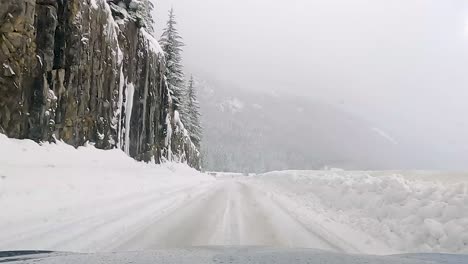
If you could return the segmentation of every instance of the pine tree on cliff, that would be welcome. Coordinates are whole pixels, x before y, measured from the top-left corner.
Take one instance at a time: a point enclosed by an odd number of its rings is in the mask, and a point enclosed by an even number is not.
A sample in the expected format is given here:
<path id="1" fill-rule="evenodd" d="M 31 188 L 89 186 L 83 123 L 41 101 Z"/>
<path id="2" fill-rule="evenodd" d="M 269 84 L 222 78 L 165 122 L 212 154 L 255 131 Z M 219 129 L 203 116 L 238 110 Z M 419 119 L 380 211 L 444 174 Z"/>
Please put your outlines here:
<path id="1" fill-rule="evenodd" d="M 199 150 L 200 144 L 202 137 L 202 129 L 200 121 L 200 109 L 199 104 L 197 98 L 196 89 L 193 76 L 191 77 L 188 84 L 187 93 L 189 119 L 188 128 L 189 133 L 190 131 L 190 136 L 192 141 Z"/>
<path id="2" fill-rule="evenodd" d="M 174 104 L 181 116 L 182 122 L 186 123 L 188 112 L 186 108 L 186 88 L 182 63 L 182 48 L 184 44 L 180 35 L 176 27 L 175 17 L 173 8 L 171 8 L 169 12 L 169 19 L 163 32 L 160 40 L 160 44 L 165 54 L 166 72 L 167 83 L 172 93 Z"/>

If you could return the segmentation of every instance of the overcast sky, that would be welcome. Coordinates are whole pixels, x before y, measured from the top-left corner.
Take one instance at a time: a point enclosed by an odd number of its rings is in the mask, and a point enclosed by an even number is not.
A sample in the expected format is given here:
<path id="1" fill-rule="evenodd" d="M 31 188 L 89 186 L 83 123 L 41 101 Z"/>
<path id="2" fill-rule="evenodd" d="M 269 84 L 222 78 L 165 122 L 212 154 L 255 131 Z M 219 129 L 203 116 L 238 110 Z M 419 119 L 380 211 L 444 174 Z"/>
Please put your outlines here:
<path id="1" fill-rule="evenodd" d="M 437 155 L 444 155 L 468 165 L 468 1 L 463 0 L 243 0 L 156 0 L 156 30 L 161 30 L 167 18 L 167 11 L 172 5 L 175 9 L 180 31 L 187 45 L 184 55 L 185 63 L 191 71 L 207 73 L 216 79 L 236 83 L 243 88 L 267 91 L 278 91 L 307 96 L 339 106 L 377 124 L 390 134 L 424 142 L 438 149 Z"/>

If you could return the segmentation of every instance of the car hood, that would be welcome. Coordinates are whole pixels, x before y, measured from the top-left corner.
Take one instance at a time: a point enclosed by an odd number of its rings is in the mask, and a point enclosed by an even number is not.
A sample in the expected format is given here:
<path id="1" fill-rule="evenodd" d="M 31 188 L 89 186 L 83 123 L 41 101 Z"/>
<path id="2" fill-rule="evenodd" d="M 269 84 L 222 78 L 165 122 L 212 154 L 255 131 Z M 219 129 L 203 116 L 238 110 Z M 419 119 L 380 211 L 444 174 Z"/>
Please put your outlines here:
<path id="1" fill-rule="evenodd" d="M 135 252 L 97 253 L 81 253 L 38 251 L 16 251 L 0 252 L 0 263 L 33 263 L 40 262 L 40 264 L 101 264 L 105 263 L 116 264 L 153 264 L 157 263 L 172 264 L 209 264 L 213 263 L 220 264 L 238 264 L 259 263 L 294 264 L 298 263 L 319 264 L 353 264 L 368 263 L 391 264 L 457 264 L 468 263 L 468 255 L 436 254 L 412 254 L 380 256 L 336 253 L 312 249 L 288 249 L 257 247 L 198 247 L 187 249 L 170 249 Z"/>

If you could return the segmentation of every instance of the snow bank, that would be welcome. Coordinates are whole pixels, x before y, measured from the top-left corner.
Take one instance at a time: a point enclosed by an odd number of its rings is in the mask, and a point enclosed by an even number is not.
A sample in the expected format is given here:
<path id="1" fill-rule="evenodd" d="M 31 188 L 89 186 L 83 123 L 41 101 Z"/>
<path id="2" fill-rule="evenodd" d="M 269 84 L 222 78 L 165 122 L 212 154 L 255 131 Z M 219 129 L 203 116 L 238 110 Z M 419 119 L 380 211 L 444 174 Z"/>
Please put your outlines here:
<path id="1" fill-rule="evenodd" d="M 133 229 L 148 224 L 163 212 L 175 207 L 199 192 L 203 192 L 205 186 L 211 185 L 214 181 L 212 177 L 200 173 L 183 164 L 169 164 L 161 165 L 141 163 L 130 158 L 121 150 L 99 150 L 90 145 L 76 149 L 64 143 L 53 144 L 45 143 L 40 146 L 31 140 L 19 140 L 9 139 L 0 133 L 0 250 L 23 249 L 42 249 L 84 251 L 103 250 L 110 243 L 132 233 Z"/>
<path id="2" fill-rule="evenodd" d="M 300 218 L 314 218 L 315 223 L 322 221 L 322 225 L 329 225 L 333 222 L 349 227 L 358 232 L 353 234 L 369 235 L 367 238 L 354 237 L 354 246 L 365 250 L 373 247 L 370 244 L 381 242 L 397 252 L 449 252 L 468 253 L 468 174 L 445 175 L 441 173 L 420 172 L 407 175 L 388 172 L 305 171 L 289 171 L 268 173 L 251 179 L 276 195 L 286 194 L 282 200 L 290 210 L 296 210 Z M 379 245 L 377 250 L 365 253 L 395 253 L 387 251 Z"/>

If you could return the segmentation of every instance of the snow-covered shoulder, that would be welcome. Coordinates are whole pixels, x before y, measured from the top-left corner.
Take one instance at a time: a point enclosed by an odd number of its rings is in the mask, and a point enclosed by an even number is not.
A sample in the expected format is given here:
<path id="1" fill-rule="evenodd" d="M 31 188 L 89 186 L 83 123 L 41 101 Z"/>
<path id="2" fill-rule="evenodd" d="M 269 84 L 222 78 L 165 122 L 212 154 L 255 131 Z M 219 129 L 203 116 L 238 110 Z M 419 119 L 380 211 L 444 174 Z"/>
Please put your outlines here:
<path id="1" fill-rule="evenodd" d="M 299 217 L 304 222 L 314 226 L 324 226 L 328 230 L 335 230 L 337 237 L 351 238 L 352 246 L 359 252 L 379 254 L 390 254 L 398 252 L 429 252 L 468 253 L 468 174 L 463 173 L 384 171 L 334 171 L 279 171 L 253 177 L 249 180 L 259 185 L 262 189 L 272 193 L 273 197 Z"/>
<path id="2" fill-rule="evenodd" d="M 213 178 L 197 171 L 183 164 L 170 163 L 161 165 L 139 162 L 129 157 L 120 150 L 99 150 L 91 145 L 75 148 L 62 142 L 38 144 L 30 140 L 22 140 L 10 139 L 0 133 L 0 207 L 2 211 L 0 215 L 0 250 L 43 249 L 85 251 L 103 250 L 105 245 L 109 245 L 112 241 L 120 239 L 153 219 L 157 214 L 176 206 L 196 194 L 203 191 L 214 182 Z M 67 240 L 81 235 L 83 239 Z"/>

